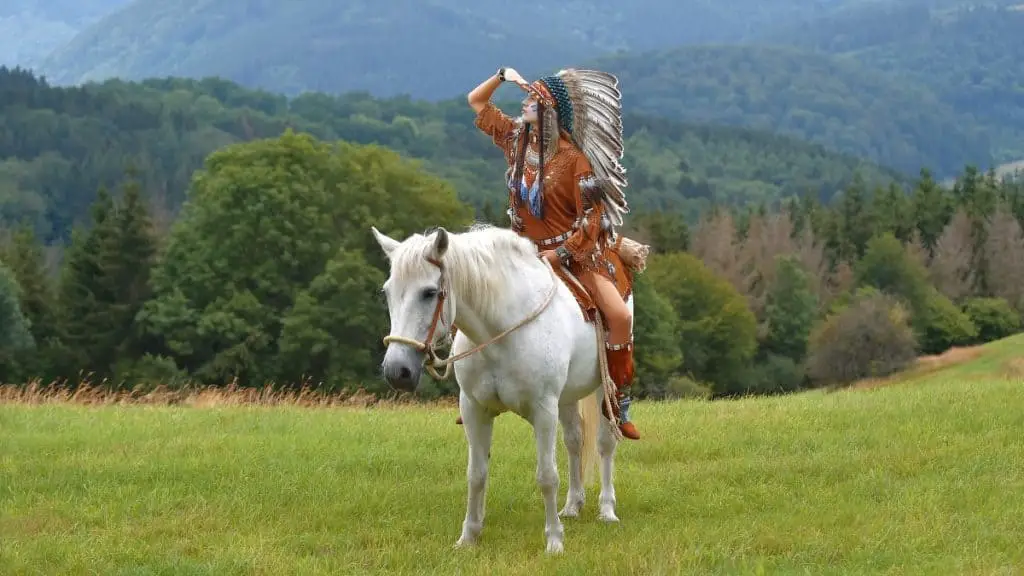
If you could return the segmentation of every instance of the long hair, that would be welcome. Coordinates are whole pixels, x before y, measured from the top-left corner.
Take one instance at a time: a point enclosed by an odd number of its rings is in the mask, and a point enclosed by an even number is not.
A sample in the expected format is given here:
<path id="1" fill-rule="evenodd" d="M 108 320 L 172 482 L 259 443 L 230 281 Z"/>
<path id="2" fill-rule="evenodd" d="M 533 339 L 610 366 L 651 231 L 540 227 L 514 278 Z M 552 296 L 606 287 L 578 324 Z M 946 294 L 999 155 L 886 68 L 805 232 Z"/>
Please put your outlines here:
<path id="1" fill-rule="evenodd" d="M 546 106 L 542 100 L 538 100 L 537 105 L 538 167 L 535 183 L 537 187 L 537 194 L 543 207 L 545 159 L 550 150 L 557 150 L 560 133 L 557 112 L 555 108 Z M 527 153 L 529 146 L 532 127 L 530 123 L 524 123 L 523 130 L 515 149 L 513 163 L 511 170 L 510 191 L 514 205 L 519 205 L 522 201 L 518 191 L 523 179 Z"/>
<path id="2" fill-rule="evenodd" d="M 536 182 L 538 189 L 538 196 L 541 200 L 541 206 L 543 206 L 544 182 L 545 147 L 548 134 L 545 130 L 545 125 L 546 107 L 542 101 L 538 101 L 537 117 L 538 129 L 538 151 L 539 153 L 537 178 Z"/>
<path id="3" fill-rule="evenodd" d="M 531 125 L 528 123 L 524 123 L 522 135 L 519 140 L 515 153 L 511 179 L 509 183 L 514 201 L 518 202 L 519 195 L 517 191 L 523 176 L 525 165 L 526 154 L 529 144 L 529 139 L 531 131 Z"/>

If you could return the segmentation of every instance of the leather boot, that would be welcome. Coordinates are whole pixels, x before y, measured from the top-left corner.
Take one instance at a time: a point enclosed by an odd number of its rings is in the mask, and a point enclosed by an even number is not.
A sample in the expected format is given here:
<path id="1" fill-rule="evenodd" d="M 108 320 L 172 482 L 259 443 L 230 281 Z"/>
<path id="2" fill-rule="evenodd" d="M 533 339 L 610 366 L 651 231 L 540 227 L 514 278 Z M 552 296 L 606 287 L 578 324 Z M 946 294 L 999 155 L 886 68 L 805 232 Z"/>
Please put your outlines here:
<path id="1" fill-rule="evenodd" d="M 619 428 L 625 438 L 640 440 L 640 435 L 633 422 L 629 420 L 628 410 L 631 400 L 627 391 L 632 383 L 634 376 L 633 344 L 630 342 L 624 345 L 616 346 L 607 346 L 607 354 L 609 374 L 616 387 L 618 408 L 613 407 L 613 411 L 620 420 Z"/>

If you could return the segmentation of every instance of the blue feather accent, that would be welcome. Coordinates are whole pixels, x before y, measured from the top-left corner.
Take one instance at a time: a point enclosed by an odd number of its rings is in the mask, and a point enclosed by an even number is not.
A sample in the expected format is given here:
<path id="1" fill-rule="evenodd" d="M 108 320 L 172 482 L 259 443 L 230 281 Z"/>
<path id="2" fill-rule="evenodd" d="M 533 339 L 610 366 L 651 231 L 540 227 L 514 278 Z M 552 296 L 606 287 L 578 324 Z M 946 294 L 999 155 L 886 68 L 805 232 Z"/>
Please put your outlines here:
<path id="1" fill-rule="evenodd" d="M 531 187 L 527 188 L 525 175 L 519 184 L 519 195 L 521 200 L 527 203 L 529 209 L 532 215 L 537 218 L 542 218 L 542 198 L 538 193 L 540 178 L 539 176 Z"/>

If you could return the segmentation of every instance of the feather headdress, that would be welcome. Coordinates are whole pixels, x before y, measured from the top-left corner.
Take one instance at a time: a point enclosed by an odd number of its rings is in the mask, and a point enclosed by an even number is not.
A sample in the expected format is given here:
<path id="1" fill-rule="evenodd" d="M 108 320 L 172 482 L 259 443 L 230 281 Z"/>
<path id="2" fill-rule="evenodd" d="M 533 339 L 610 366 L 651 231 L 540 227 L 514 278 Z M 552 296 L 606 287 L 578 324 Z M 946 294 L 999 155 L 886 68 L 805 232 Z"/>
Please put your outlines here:
<path id="1" fill-rule="evenodd" d="M 606 213 L 613 224 L 617 226 L 622 225 L 622 216 L 630 211 L 623 189 L 627 186 L 626 170 L 621 163 L 624 151 L 620 92 L 617 77 L 609 73 L 595 70 L 577 69 L 563 69 L 554 75 L 539 79 L 529 86 L 529 91 L 549 105 L 556 108 L 560 127 L 587 158 L 594 173 L 595 185 Z"/>

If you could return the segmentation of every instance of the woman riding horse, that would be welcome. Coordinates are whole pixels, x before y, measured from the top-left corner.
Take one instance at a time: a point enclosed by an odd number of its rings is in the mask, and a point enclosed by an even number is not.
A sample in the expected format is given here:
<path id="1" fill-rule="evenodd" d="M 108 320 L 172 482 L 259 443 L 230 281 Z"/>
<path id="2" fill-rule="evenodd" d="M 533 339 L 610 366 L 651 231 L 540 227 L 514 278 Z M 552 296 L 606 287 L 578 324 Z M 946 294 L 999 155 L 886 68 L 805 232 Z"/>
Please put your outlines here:
<path id="1" fill-rule="evenodd" d="M 620 97 L 615 76 L 603 72 L 569 69 L 528 84 L 513 68 L 502 68 L 468 94 L 468 102 L 476 114 L 475 125 L 503 151 L 508 168 L 505 179 L 509 190 L 509 216 L 514 230 L 534 241 L 540 252 L 556 269 L 560 264 L 572 272 L 593 299 L 608 329 L 607 352 L 609 373 L 617 389 L 617 410 L 623 437 L 640 439 L 635 425 L 628 419 L 629 394 L 634 372 L 632 326 L 632 314 L 622 295 L 631 289 L 631 278 L 614 246 L 618 238 L 615 229 L 629 210 L 622 190 L 626 185 L 625 172 L 619 161 L 623 154 Z M 504 81 L 512 81 L 529 94 L 522 105 L 522 116 L 513 120 L 490 101 L 494 92 Z"/>

